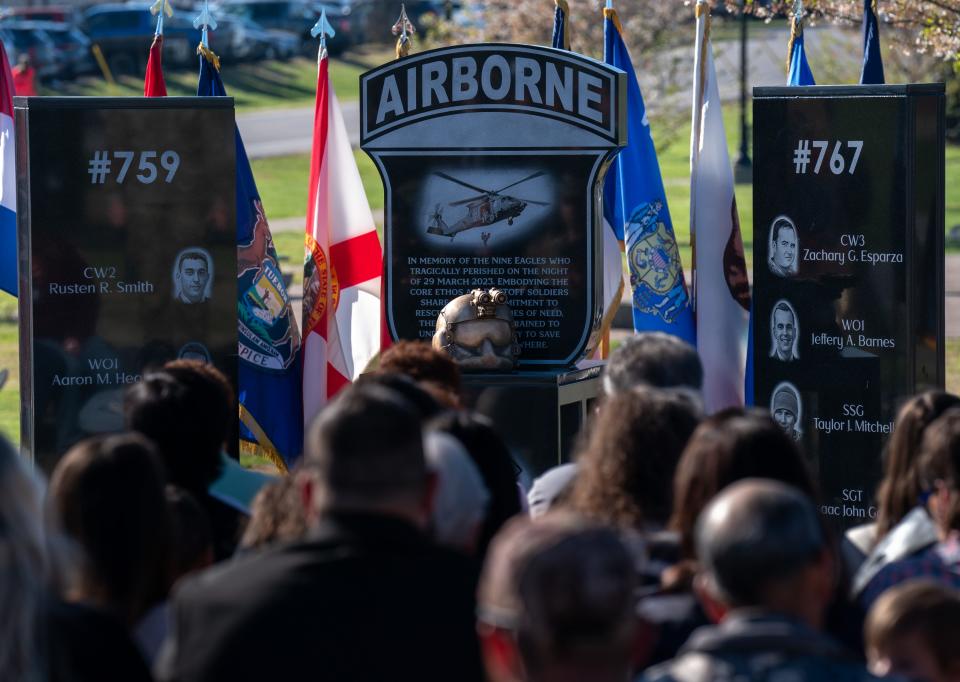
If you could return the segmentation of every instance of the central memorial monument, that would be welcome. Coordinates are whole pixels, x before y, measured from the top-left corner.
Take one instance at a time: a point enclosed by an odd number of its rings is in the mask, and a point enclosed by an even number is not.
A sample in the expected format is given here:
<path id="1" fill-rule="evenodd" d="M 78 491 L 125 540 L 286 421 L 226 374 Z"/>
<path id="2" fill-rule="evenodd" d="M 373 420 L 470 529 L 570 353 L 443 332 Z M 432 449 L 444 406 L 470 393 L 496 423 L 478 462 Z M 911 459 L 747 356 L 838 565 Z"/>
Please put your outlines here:
<path id="1" fill-rule="evenodd" d="M 535 472 L 555 464 L 566 452 L 584 414 L 586 400 L 596 395 L 597 367 L 576 369 L 576 364 L 596 346 L 602 313 L 602 219 L 599 202 L 606 167 L 625 141 L 625 74 L 614 67 L 565 51 L 525 45 L 479 44 L 428 51 L 387 64 L 361 76 L 361 145 L 378 167 L 385 188 L 384 247 L 386 324 L 392 339 L 431 339 L 440 310 L 451 300 L 479 288 L 502 290 L 509 302 L 520 348 L 518 372 L 467 377 L 468 399 L 494 419 L 514 449 Z"/>

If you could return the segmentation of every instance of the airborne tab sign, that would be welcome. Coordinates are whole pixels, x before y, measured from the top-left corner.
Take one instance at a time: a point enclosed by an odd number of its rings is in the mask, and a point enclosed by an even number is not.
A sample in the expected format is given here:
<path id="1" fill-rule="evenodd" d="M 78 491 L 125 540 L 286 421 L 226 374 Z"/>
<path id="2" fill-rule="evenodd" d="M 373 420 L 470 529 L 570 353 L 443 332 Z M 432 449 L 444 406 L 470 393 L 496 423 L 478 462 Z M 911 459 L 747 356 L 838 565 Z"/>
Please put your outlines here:
<path id="1" fill-rule="evenodd" d="M 448 301 L 475 288 L 497 287 L 508 294 L 521 346 L 520 367 L 539 369 L 572 365 L 586 353 L 602 312 L 602 219 L 598 193 L 610 160 L 625 143 L 625 74 L 617 69 L 570 52 L 524 45 L 483 44 L 433 50 L 393 62 L 361 76 L 361 147 L 374 159 L 383 180 L 386 195 L 384 220 L 386 317 L 393 339 L 430 339 L 440 310 Z"/>

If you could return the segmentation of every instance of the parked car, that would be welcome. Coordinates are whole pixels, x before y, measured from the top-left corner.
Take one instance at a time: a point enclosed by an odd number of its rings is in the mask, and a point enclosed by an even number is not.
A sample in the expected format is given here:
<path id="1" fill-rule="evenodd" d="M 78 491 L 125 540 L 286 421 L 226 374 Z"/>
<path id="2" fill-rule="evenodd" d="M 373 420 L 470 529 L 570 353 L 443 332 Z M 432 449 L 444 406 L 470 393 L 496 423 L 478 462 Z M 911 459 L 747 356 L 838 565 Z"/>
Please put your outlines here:
<path id="1" fill-rule="evenodd" d="M 140 73 L 144 71 L 155 30 L 156 18 L 150 13 L 147 5 L 100 5 L 91 7 L 84 13 L 81 28 L 93 43 L 99 45 L 111 70 L 118 74 Z M 164 20 L 164 63 L 173 66 L 183 66 L 194 63 L 196 46 L 200 39 L 200 32 L 192 26 L 192 17 L 188 19 L 182 12 Z"/>
<path id="2" fill-rule="evenodd" d="M 220 57 L 238 62 L 265 59 L 287 60 L 298 54 L 301 42 L 299 36 L 289 32 L 276 29 L 266 29 L 252 20 L 231 16 L 217 18 L 218 27 L 210 36 L 210 45 Z"/>
<path id="3" fill-rule="evenodd" d="M 71 78 L 78 75 L 84 75 L 96 71 L 96 65 L 91 50 L 91 43 L 88 37 L 77 28 L 62 22 L 37 22 L 29 22 L 36 28 L 44 32 L 52 41 L 56 50 L 56 59 L 58 67 L 56 77 Z"/>
<path id="4" fill-rule="evenodd" d="M 303 0 L 231 0 L 220 5 L 219 9 L 223 16 L 252 20 L 264 28 L 287 31 L 299 37 L 300 51 L 307 54 L 316 52 L 316 40 L 310 34 L 310 30 L 320 15 L 321 5 Z M 336 36 L 326 42 L 330 55 L 338 54 L 351 45 L 351 24 L 348 12 L 344 12 L 340 5 L 326 5 L 328 20 L 336 32 Z"/>
<path id="5" fill-rule="evenodd" d="M 18 20 L 41 21 L 74 24 L 78 23 L 80 17 L 77 7 L 63 6 L 25 6 L 5 8 L 0 13 L 0 21 L 10 19 Z"/>
<path id="6" fill-rule="evenodd" d="M 47 33 L 36 26 L 35 22 L 13 21 L 5 21 L 0 24 L 0 28 L 8 37 L 7 41 L 13 45 L 11 60 L 14 64 L 25 53 L 29 58 L 38 78 L 44 79 L 57 77 L 61 68 L 58 59 L 57 51 L 53 41 Z"/>

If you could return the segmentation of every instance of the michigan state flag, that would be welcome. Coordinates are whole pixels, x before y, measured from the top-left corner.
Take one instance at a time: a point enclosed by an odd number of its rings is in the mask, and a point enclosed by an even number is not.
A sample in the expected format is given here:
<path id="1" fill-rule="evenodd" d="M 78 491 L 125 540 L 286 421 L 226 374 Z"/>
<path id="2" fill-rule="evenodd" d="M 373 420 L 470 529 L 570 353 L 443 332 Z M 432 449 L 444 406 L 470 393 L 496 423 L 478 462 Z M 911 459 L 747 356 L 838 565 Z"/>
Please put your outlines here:
<path id="1" fill-rule="evenodd" d="M 605 62 L 627 72 L 628 144 L 614 160 L 607 174 L 604 190 L 604 218 L 618 236 L 622 235 L 625 242 L 633 297 L 633 321 L 635 331 L 661 331 L 675 335 L 694 345 L 696 341 L 694 316 L 687 290 L 657 157 L 643 98 L 630 57 L 622 36 L 622 27 L 615 9 L 609 7 L 604 10 Z"/>
<path id="2" fill-rule="evenodd" d="M 288 469 L 301 453 L 303 441 L 302 396 L 302 379 L 299 330 L 290 304 L 270 230 L 239 131 L 235 131 L 236 151 L 236 201 L 238 264 L 238 329 L 240 428 L 242 450 L 257 452 L 268 457 L 282 470 Z M 226 96 L 219 72 L 219 60 L 209 49 L 202 48 L 197 96 Z"/>

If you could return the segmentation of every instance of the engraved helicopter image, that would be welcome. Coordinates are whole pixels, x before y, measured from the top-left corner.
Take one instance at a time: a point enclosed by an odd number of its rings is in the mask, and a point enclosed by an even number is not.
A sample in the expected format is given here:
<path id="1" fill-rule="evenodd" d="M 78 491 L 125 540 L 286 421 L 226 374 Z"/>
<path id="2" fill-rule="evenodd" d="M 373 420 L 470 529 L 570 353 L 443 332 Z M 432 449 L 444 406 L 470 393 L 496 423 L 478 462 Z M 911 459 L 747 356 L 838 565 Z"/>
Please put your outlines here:
<path id="1" fill-rule="evenodd" d="M 479 227 L 485 227 L 506 219 L 508 225 L 513 225 L 515 219 L 521 214 L 528 204 L 550 206 L 547 202 L 538 201 L 502 194 L 506 190 L 546 174 L 540 171 L 493 191 L 481 188 L 458 179 L 443 172 L 435 172 L 437 176 L 480 193 L 479 195 L 448 203 L 450 207 L 466 205 L 466 214 L 456 222 L 451 225 L 444 220 L 442 204 L 437 203 L 427 229 L 428 234 L 447 236 L 452 239 L 460 232 Z"/>

